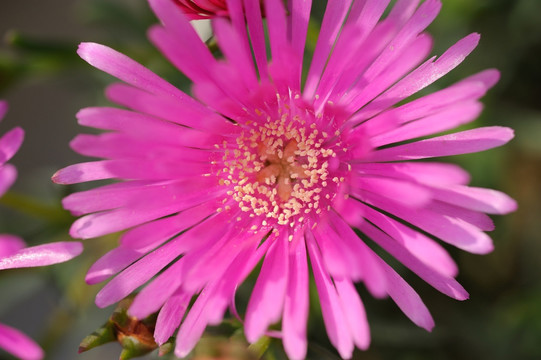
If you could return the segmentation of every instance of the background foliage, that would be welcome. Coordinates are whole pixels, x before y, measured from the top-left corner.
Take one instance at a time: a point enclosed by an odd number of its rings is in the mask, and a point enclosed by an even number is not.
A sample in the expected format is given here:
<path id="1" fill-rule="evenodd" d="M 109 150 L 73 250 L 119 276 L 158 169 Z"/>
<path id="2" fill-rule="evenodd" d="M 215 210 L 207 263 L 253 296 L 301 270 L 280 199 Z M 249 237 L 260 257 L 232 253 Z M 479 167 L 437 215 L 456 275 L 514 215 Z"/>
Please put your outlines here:
<path id="1" fill-rule="evenodd" d="M 541 359 L 541 0 L 443 0 L 443 10 L 429 29 L 435 40 L 434 54 L 440 54 L 457 40 L 471 32 L 482 33 L 481 44 L 466 62 L 429 89 L 435 90 L 485 68 L 497 67 L 502 73 L 502 81 L 484 98 L 485 112 L 473 125 L 505 125 L 516 129 L 516 139 L 504 148 L 453 158 L 473 174 L 473 185 L 500 189 L 519 201 L 519 210 L 509 216 L 495 219 L 497 229 L 492 233 L 497 249 L 487 257 L 451 250 L 461 269 L 459 280 L 470 293 L 471 299 L 461 303 L 445 297 L 402 268 L 401 272 L 421 295 L 437 322 L 432 334 L 417 328 L 405 318 L 390 300 L 374 300 L 359 286 L 367 310 L 373 338 L 371 347 L 367 352 L 355 351 L 354 359 Z M 145 31 L 155 20 L 144 0 L 21 0 L 1 2 L 0 7 L 0 97 L 9 100 L 11 110 L 0 126 L 0 134 L 19 124 L 26 130 L 26 140 L 13 162 L 19 168 L 19 179 L 12 192 L 0 201 L 0 231 L 20 234 L 30 244 L 68 239 L 67 230 L 72 218 L 60 208 L 60 199 L 72 189 L 51 185 L 49 178 L 57 169 L 83 159 L 69 149 L 67 142 L 83 129 L 76 125 L 74 115 L 80 107 L 107 103 L 101 90 L 113 79 L 92 68 L 77 57 L 74 51 L 80 41 L 96 41 L 120 50 L 152 69 L 176 85 L 187 88 L 187 80 L 171 67 L 146 40 Z M 49 354 L 48 359 L 113 359 L 119 357 L 120 345 L 112 343 L 76 356 L 79 341 L 104 323 L 113 309 L 96 309 L 92 299 L 101 286 L 87 286 L 82 279 L 90 264 L 116 244 L 115 236 L 85 242 L 85 253 L 75 261 L 40 270 L 7 271 L 0 273 L 0 318 L 3 322 L 20 328 L 39 341 Z M 233 323 L 210 331 L 195 353 L 199 359 L 228 353 L 229 359 L 241 358 L 245 346 Z M 313 306 L 309 326 L 310 347 L 309 357 L 315 359 L 336 359 L 337 355 L 328 343 L 317 306 Z M 264 358 L 279 359 L 284 357 L 279 341 L 272 341 Z M 325 2 L 315 0 L 315 13 L 321 19 Z M 158 358 L 156 351 L 145 358 Z M 0 359 L 9 358 L 0 352 Z M 232 336 L 227 342 L 223 335 Z"/>

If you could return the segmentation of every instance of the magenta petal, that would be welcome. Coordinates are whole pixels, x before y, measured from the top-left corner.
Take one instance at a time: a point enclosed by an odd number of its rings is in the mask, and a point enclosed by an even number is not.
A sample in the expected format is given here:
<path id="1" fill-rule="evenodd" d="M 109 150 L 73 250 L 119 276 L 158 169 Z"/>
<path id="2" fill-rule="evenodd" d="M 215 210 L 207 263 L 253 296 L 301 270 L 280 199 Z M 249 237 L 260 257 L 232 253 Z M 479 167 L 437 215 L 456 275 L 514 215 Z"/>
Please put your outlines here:
<path id="1" fill-rule="evenodd" d="M 364 351 L 369 347 L 370 341 L 370 332 L 366 312 L 359 295 L 352 282 L 345 279 L 334 279 L 335 286 L 342 305 L 349 326 L 355 345 Z"/>
<path id="2" fill-rule="evenodd" d="M 498 191 L 490 189 L 462 186 L 456 185 L 458 186 L 448 187 L 437 189 L 434 193 L 434 197 L 439 200 L 476 211 L 485 212 L 491 214 L 506 214 L 515 211 L 517 208 L 517 202 L 507 195 Z"/>
<path id="3" fill-rule="evenodd" d="M 129 84 L 138 87 L 151 93 L 162 95 L 167 97 L 173 95 L 180 99 L 187 99 L 187 95 L 182 92 L 172 85 L 159 77 L 145 67 L 126 56 L 106 46 L 94 43 L 81 43 L 78 50 L 78 54 L 91 65 L 124 81 Z"/>
<path id="4" fill-rule="evenodd" d="M 20 127 L 16 127 L 3 135 L 0 139 L 0 166 L 6 162 L 11 159 L 20 147 L 23 141 L 24 137 L 24 131 Z"/>
<path id="5" fill-rule="evenodd" d="M 417 325 L 429 331 L 431 331 L 434 326 L 434 321 L 427 308 L 419 296 L 394 270 L 378 257 L 377 258 L 379 263 L 386 273 L 387 289 L 389 295 L 409 319 Z"/>
<path id="6" fill-rule="evenodd" d="M 24 241 L 20 238 L 16 236 L 8 234 L 0 234 L 0 259 L 10 256 L 16 253 L 21 249 L 25 247 Z"/>
<path id="7" fill-rule="evenodd" d="M 350 359 L 354 349 L 354 345 L 348 322 L 337 293 L 331 279 L 328 274 L 324 269 L 317 246 L 313 240 L 307 239 L 307 244 L 315 280 L 320 300 L 323 317 L 329 339 L 333 345 L 338 351 L 341 357 L 345 359 Z"/>
<path id="8" fill-rule="evenodd" d="M 253 291 L 246 311 L 245 330 L 247 340 L 252 343 L 259 339 L 271 324 L 278 321 L 281 315 L 287 286 L 288 272 L 288 242 L 286 236 L 281 236 L 276 239 L 274 244 L 270 249 L 266 256 L 258 279 Z"/>
<path id="9" fill-rule="evenodd" d="M 0 270 L 27 267 L 37 267 L 55 264 L 67 261 L 79 255 L 83 250 L 82 244 L 78 242 L 57 242 L 25 248 L 10 256 L 0 259 Z"/>
<path id="10" fill-rule="evenodd" d="M 23 360 L 41 360 L 44 356 L 43 350 L 31 339 L 26 335 L 19 331 L 6 325 L 0 324 L 0 347 L 11 354 Z"/>
<path id="11" fill-rule="evenodd" d="M 119 272 L 144 255 L 144 253 L 120 246 L 110 251 L 99 259 L 91 266 L 86 275 L 85 280 L 87 284 L 96 284 L 103 281 Z"/>
<path id="12" fill-rule="evenodd" d="M 283 344 L 286 352 L 289 358 L 295 360 L 305 358 L 307 350 L 307 345 L 306 331 L 309 308 L 308 289 L 308 278 L 309 280 L 305 243 L 301 233 L 299 232 L 290 244 L 288 281 L 282 320 Z"/>
<path id="13" fill-rule="evenodd" d="M 181 291 L 169 298 L 163 306 L 158 314 L 154 336 L 157 343 L 161 345 L 168 341 L 180 324 L 180 323 L 189 304 L 190 296 Z"/>
<path id="14" fill-rule="evenodd" d="M 501 146 L 511 140 L 514 136 L 513 130 L 505 127 L 493 126 L 495 127 L 484 127 L 460 132 L 398 146 L 376 151 L 371 155 L 369 161 L 391 161 L 410 160 L 464 154 L 478 152 Z"/>
<path id="15" fill-rule="evenodd" d="M 0 165 L 0 196 L 1 196 L 6 193 L 15 181 L 17 176 L 17 171 L 15 167 L 10 164 L 3 164 L 5 165 Z"/>

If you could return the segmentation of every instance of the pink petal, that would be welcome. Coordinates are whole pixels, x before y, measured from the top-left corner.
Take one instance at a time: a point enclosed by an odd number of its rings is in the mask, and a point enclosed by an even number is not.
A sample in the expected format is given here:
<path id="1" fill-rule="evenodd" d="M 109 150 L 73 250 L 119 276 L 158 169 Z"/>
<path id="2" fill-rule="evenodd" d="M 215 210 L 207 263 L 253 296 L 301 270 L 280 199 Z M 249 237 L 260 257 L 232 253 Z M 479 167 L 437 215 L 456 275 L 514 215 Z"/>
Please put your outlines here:
<path id="1" fill-rule="evenodd" d="M 402 206 L 397 203 L 375 195 L 371 193 L 370 197 L 374 199 L 369 201 L 377 207 L 394 215 L 432 234 L 442 240 L 466 251 L 478 254 L 485 254 L 493 251 L 493 243 L 491 239 L 477 227 L 460 218 L 456 217 L 451 214 L 444 215 L 433 211 L 422 209 L 414 209 Z"/>
<path id="2" fill-rule="evenodd" d="M 41 360 L 44 356 L 43 350 L 31 339 L 26 335 L 19 331 L 6 325 L 0 324 L 0 347 L 9 353 L 23 360 Z"/>
<path id="3" fill-rule="evenodd" d="M 366 176 L 361 176 L 355 178 L 355 189 L 350 190 L 352 194 L 368 192 L 379 194 L 400 203 L 405 206 L 416 208 L 423 207 L 431 200 L 432 196 L 430 192 L 424 187 L 410 182 L 388 178 L 381 178 Z"/>
<path id="4" fill-rule="evenodd" d="M 285 10 L 282 1 L 278 0 L 266 0 L 264 3 L 268 29 L 272 58 L 278 58 L 286 45 L 287 44 L 286 35 L 286 25 Z"/>
<path id="5" fill-rule="evenodd" d="M 174 263 L 154 279 L 144 288 L 137 294 L 129 309 L 128 313 L 132 316 L 141 319 L 145 318 L 151 314 L 158 311 L 164 304 L 179 288 L 185 277 L 186 268 L 185 270 L 186 257 L 183 257 Z"/>
<path id="6" fill-rule="evenodd" d="M 187 308 L 191 297 L 181 290 L 168 299 L 160 310 L 157 319 L 154 333 L 154 337 L 157 343 L 161 345 L 168 341 L 180 324 Z"/>
<path id="7" fill-rule="evenodd" d="M 219 45 L 226 59 L 230 62 L 232 66 L 239 69 L 244 69 L 239 73 L 246 87 L 256 87 L 258 81 L 256 76 L 252 58 L 252 54 L 247 52 L 247 49 L 243 45 L 242 40 L 227 20 L 218 18 L 213 21 L 214 32 Z"/>
<path id="8" fill-rule="evenodd" d="M 267 69 L 267 61 L 265 37 L 261 12 L 261 8 L 259 3 L 249 0 L 244 0 L 245 13 L 248 29 L 256 62 L 261 80 L 265 80 L 268 78 Z"/>
<path id="9" fill-rule="evenodd" d="M 248 304 L 245 321 L 245 332 L 247 340 L 252 343 L 259 339 L 271 324 L 280 320 L 282 312 L 287 285 L 288 273 L 288 244 L 287 237 L 281 236 L 276 239 L 274 244 L 265 257 L 262 268 Z"/>
<path id="10" fill-rule="evenodd" d="M 410 253 L 404 248 L 396 243 L 395 240 L 372 225 L 368 222 L 364 222 L 359 229 L 361 230 L 385 250 L 424 280 L 441 292 L 449 296 L 458 300 L 464 300 L 469 297 L 466 291 L 456 280 L 451 277 L 446 276 L 426 265 Z M 369 220 L 373 219 L 373 213 Z"/>
<path id="11" fill-rule="evenodd" d="M 307 244 L 317 289 L 319 295 L 322 313 L 328 336 L 331 343 L 338 351 L 341 357 L 345 359 L 350 359 L 354 349 L 354 345 L 348 322 L 337 293 L 328 274 L 324 269 L 319 252 L 313 240 L 307 239 Z"/>
<path id="12" fill-rule="evenodd" d="M 408 75 L 384 93 L 378 97 L 370 104 L 363 108 L 357 116 L 368 118 L 395 104 L 429 85 L 443 76 L 460 64 L 473 50 L 477 46 L 480 36 L 474 33 L 467 36 L 459 41 L 449 49 L 436 60 L 430 59 Z"/>
<path id="13" fill-rule="evenodd" d="M 180 100 L 188 101 L 193 101 L 184 93 L 149 70 L 145 67 L 126 56 L 106 46 L 94 43 L 80 43 L 78 51 L 79 56 L 93 66 L 129 84 L 154 94 L 168 97 L 173 96 Z"/>
<path id="14" fill-rule="evenodd" d="M 508 128 L 495 126 L 493 127 L 484 127 L 432 138 L 403 145 L 396 146 L 373 152 L 369 159 L 372 162 L 409 160 L 471 153 L 478 152 L 501 146 L 511 140 L 514 136 L 513 130 Z"/>
<path id="15" fill-rule="evenodd" d="M 19 149 L 23 141 L 24 137 L 24 131 L 20 127 L 16 127 L 3 135 L 0 139 L 0 165 L 2 165 L 6 162 L 10 160 Z"/>
<path id="16" fill-rule="evenodd" d="M 501 192 L 495 190 L 482 188 L 461 186 L 459 185 L 456 186 L 435 189 L 434 194 L 435 199 L 472 210 L 493 214 L 506 214 L 515 211 L 517 208 L 517 202 L 507 195 Z"/>
<path id="17" fill-rule="evenodd" d="M 409 319 L 417 325 L 429 331 L 431 331 L 434 326 L 434 321 L 428 310 L 417 293 L 388 265 L 376 255 L 374 255 L 382 268 L 385 272 L 386 275 L 387 289 L 389 295 Z"/>
<path id="18" fill-rule="evenodd" d="M 370 341 L 370 332 L 365 310 L 358 293 L 353 284 L 350 280 L 334 278 L 334 281 L 339 299 L 340 299 L 343 311 L 347 314 L 346 318 L 352 335 L 353 340 L 356 346 L 365 351 L 369 347 Z"/>
<path id="19" fill-rule="evenodd" d="M 456 165 L 443 163 L 417 162 L 403 162 L 401 163 L 364 163 L 354 164 L 352 168 L 363 174 L 381 176 L 407 180 L 429 185 L 439 185 L 443 186 L 454 185 L 466 185 L 470 180 L 470 174 Z"/>
<path id="20" fill-rule="evenodd" d="M 395 246 L 400 248 L 402 247 L 408 251 L 426 265 L 448 277 L 455 277 L 458 272 L 458 267 L 446 250 L 433 240 L 417 231 L 414 230 L 358 202 L 356 202 L 358 207 L 364 212 L 366 217 L 374 224 L 384 231 L 396 242 Z M 354 225 L 360 228 L 364 225 L 361 223 Z"/>
<path id="21" fill-rule="evenodd" d="M 306 99 L 310 99 L 314 97 L 317 86 L 331 50 L 334 44 L 351 4 L 351 0 L 331 0 L 327 4 L 320 32 L 312 60 L 304 89 L 304 95 Z"/>
<path id="22" fill-rule="evenodd" d="M 306 254 L 305 243 L 300 230 L 290 244 L 289 259 L 289 275 L 282 319 L 283 344 L 288 357 L 293 360 L 306 358 L 307 345 L 306 329 L 309 309 L 308 288 L 308 268 Z"/>
<path id="23" fill-rule="evenodd" d="M 3 164 L 5 165 L 0 165 L 0 196 L 1 196 L 6 193 L 13 184 L 15 182 L 17 175 L 17 171 L 15 167 L 10 164 Z"/>
<path id="24" fill-rule="evenodd" d="M 471 102 L 459 103 L 436 114 L 414 121 L 408 123 L 398 128 L 374 137 L 371 140 L 374 147 L 390 144 L 434 134 L 455 128 L 461 125 L 471 122 L 479 116 L 482 110 L 482 103 L 469 101 Z"/>
<path id="25" fill-rule="evenodd" d="M 117 247 L 104 255 L 93 264 L 88 271 L 85 278 L 86 283 L 92 285 L 103 281 L 122 270 L 143 256 L 145 253 L 124 247 Z"/>
<path id="26" fill-rule="evenodd" d="M 82 244 L 78 242 L 55 242 L 21 249 L 16 253 L 8 257 L 0 258 L 0 270 L 17 268 L 47 266 L 67 261 L 79 255 L 83 250 Z"/>

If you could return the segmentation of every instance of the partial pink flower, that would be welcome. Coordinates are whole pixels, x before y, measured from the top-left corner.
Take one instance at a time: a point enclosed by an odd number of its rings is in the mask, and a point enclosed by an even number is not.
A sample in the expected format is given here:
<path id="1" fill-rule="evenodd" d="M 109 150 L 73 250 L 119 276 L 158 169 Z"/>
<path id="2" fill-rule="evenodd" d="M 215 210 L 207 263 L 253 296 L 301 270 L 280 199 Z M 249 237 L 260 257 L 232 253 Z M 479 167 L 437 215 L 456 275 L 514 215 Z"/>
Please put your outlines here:
<path id="1" fill-rule="evenodd" d="M 7 234 L 0 234 L 0 270 L 27 267 L 34 267 L 55 264 L 69 260 L 82 252 L 82 244 L 78 242 L 60 242 L 41 245 L 26 248 L 23 240 L 16 236 Z M 5 163 L 13 157 L 22 144 L 24 133 L 22 129 L 17 127 L 0 138 L 0 196 L 5 193 L 16 179 L 16 170 L 14 166 Z M 17 357 L 26 360 L 37 360 L 43 358 L 43 351 L 35 342 L 19 331 L 0 323 L 0 347 Z M 0 121 L 6 113 L 8 107 L 6 101 L 0 101 Z"/>
<path id="2" fill-rule="evenodd" d="M 431 137 L 475 120 L 483 108 L 479 100 L 500 78 L 496 70 L 483 71 L 441 90 L 409 102 L 403 101 L 456 68 L 477 45 L 480 37 L 474 33 L 460 40 L 441 56 L 428 58 L 433 39 L 424 31 L 440 11 L 441 1 L 398 0 L 385 19 L 379 20 L 390 0 L 329 1 L 306 80 L 300 80 L 311 1 L 289 1 L 287 13 L 282 0 L 265 0 L 266 28 L 257 1 L 228 0 L 231 18 L 214 18 L 211 24 L 225 59 L 215 59 L 191 27 L 186 16 L 170 0 L 150 0 L 151 7 L 162 22 L 149 30 L 150 39 L 175 66 L 193 81 L 192 98 L 133 60 L 101 44 L 81 43 L 78 54 L 92 65 L 124 81 L 107 87 L 108 99 L 128 109 L 97 107 L 82 109 L 77 116 L 81 125 L 106 130 L 102 135 L 78 135 L 70 144 L 77 153 L 103 159 L 69 166 L 56 173 L 52 180 L 63 185 L 115 178 L 117 182 L 70 195 L 63 202 L 65 208 L 82 217 L 70 228 L 72 237 L 85 239 L 125 230 L 119 246 L 97 261 L 85 277 L 90 285 L 114 277 L 96 296 L 97 306 L 110 306 L 145 284 L 128 312 L 139 319 L 159 310 L 154 339 L 161 345 L 177 331 L 175 355 L 186 357 L 208 325 L 219 324 L 229 306 L 233 312 L 235 291 L 262 259 L 262 268 L 245 312 L 245 335 L 251 343 L 266 333 L 270 325 L 280 322 L 283 344 L 290 359 L 303 359 L 307 348 L 306 332 L 310 262 L 329 339 L 343 358 L 350 358 L 355 347 L 366 349 L 371 341 L 365 310 L 354 283 L 361 281 L 375 298 L 390 296 L 414 323 L 430 331 L 435 323 L 418 294 L 368 246 L 369 242 L 385 250 L 442 293 L 462 301 L 469 295 L 455 279 L 458 268 L 443 246 L 431 237 L 474 254 L 486 254 L 494 248 L 486 232 L 494 228 L 487 214 L 504 214 L 516 209 L 516 203 L 502 192 L 468 186 L 469 175 L 456 165 L 416 160 L 484 151 L 505 144 L 514 136 L 511 128 L 485 127 Z"/>
<path id="3" fill-rule="evenodd" d="M 225 17 L 229 16 L 226 0 L 171 0 L 176 3 L 185 15 L 191 20 L 200 19 L 204 19 L 216 17 Z"/>

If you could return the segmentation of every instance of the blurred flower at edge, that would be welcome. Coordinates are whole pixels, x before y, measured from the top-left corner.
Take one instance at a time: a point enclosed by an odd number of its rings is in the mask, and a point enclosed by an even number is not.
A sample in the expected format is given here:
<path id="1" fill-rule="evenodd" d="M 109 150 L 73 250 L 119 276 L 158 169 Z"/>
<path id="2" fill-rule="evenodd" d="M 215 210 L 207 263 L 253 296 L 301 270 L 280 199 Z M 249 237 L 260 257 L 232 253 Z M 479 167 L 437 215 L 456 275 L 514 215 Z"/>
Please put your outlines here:
<path id="1" fill-rule="evenodd" d="M 0 270 L 29 267 L 45 266 L 67 261 L 80 254 L 83 250 L 81 242 L 60 242 L 30 247 L 25 247 L 24 241 L 17 236 L 6 234 L 0 234 Z M 24 133 L 22 129 L 17 127 L 0 137 L 0 196 L 4 194 L 14 182 L 17 174 L 14 166 L 6 163 L 13 157 L 23 142 Z M 19 331 L 0 323 L 0 348 L 24 360 L 37 360 L 43 358 L 43 351 L 34 341 Z M 6 101 L 0 101 L 0 120 L 4 117 L 8 107 Z M 1 294 L 5 296 L 10 294 Z"/>
<path id="2" fill-rule="evenodd" d="M 180 325 L 176 341 L 175 356 L 187 356 L 207 326 L 220 323 L 228 307 L 236 314 L 233 298 L 238 287 L 264 256 L 261 271 L 245 312 L 245 334 L 250 343 L 265 335 L 270 325 L 282 320 L 282 337 L 287 356 L 298 360 L 306 355 L 306 325 L 308 314 L 308 257 L 311 263 L 328 337 L 343 358 L 350 358 L 355 347 L 366 349 L 371 341 L 365 311 L 353 282 L 362 281 L 375 298 L 389 296 L 414 323 L 430 331 L 435 323 L 418 294 L 359 237 L 370 239 L 443 294 L 462 301 L 469 295 L 454 278 L 459 270 L 447 251 L 425 233 L 470 253 L 485 254 L 493 250 L 492 240 L 484 233 L 495 228 L 487 214 L 503 214 L 516 210 L 516 202 L 499 191 L 467 186 L 470 176 L 458 166 L 443 163 L 409 161 L 478 152 L 500 146 L 514 137 L 511 128 L 486 127 L 418 140 L 472 122 L 483 109 L 479 99 L 500 79 L 497 70 L 485 70 L 444 89 L 400 105 L 396 105 L 457 67 L 478 44 L 479 34 L 467 35 L 438 58 L 425 59 L 433 46 L 431 36 L 423 32 L 440 11 L 441 1 L 398 0 L 384 21 L 379 20 L 390 1 L 329 2 L 305 84 L 300 84 L 311 1 L 291 1 L 287 15 L 281 0 L 264 1 L 272 62 L 268 62 L 263 18 L 257 1 L 229 0 L 230 19 L 216 18 L 211 21 L 224 61 L 215 60 L 177 6 L 169 0 L 149 0 L 162 24 L 149 29 L 150 38 L 168 59 L 192 80 L 195 100 L 134 61 L 104 45 L 81 43 L 78 54 L 92 65 L 126 82 L 112 85 L 105 91 L 110 100 L 131 110 L 103 107 L 82 109 L 77 116 L 82 125 L 110 131 L 100 135 L 79 135 L 71 144 L 75 151 L 104 160 L 73 165 L 57 172 L 52 179 L 62 185 L 114 178 L 123 181 L 70 195 L 62 201 L 66 209 L 82 217 L 73 224 L 70 234 L 76 238 L 93 238 L 125 229 L 118 246 L 95 263 L 86 276 L 91 285 L 117 274 L 97 295 L 96 302 L 100 308 L 116 303 L 147 282 L 129 309 L 129 314 L 141 319 L 159 310 L 154 337 L 159 345 L 167 341 Z"/>

